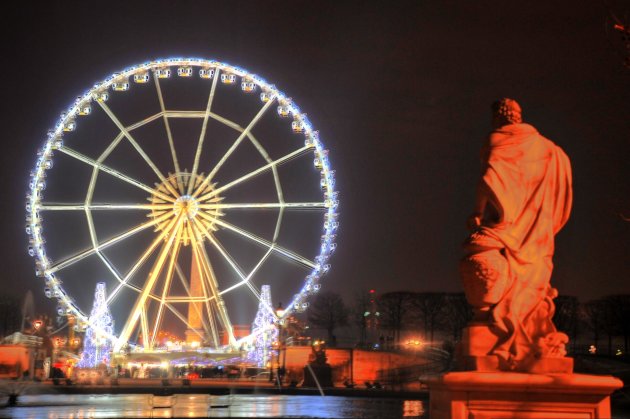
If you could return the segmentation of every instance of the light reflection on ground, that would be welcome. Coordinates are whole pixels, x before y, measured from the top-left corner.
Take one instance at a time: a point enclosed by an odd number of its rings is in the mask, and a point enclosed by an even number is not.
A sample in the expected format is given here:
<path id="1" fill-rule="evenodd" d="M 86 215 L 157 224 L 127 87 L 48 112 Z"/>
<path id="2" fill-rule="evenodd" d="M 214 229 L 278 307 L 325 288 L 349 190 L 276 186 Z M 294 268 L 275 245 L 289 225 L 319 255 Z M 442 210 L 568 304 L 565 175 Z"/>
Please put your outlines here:
<path id="1" fill-rule="evenodd" d="M 389 418 L 426 418 L 426 401 L 378 398 L 359 398 L 328 396 L 324 397 L 287 395 L 236 395 L 214 396 L 199 394 L 185 394 L 170 396 L 155 396 L 144 394 L 128 395 L 25 395 L 20 397 L 18 407 L 0 409 L 0 418 L 47 418 L 51 419 L 64 418 L 135 418 L 208 417 L 280 417 L 303 418 L 364 418 L 368 417 Z"/>

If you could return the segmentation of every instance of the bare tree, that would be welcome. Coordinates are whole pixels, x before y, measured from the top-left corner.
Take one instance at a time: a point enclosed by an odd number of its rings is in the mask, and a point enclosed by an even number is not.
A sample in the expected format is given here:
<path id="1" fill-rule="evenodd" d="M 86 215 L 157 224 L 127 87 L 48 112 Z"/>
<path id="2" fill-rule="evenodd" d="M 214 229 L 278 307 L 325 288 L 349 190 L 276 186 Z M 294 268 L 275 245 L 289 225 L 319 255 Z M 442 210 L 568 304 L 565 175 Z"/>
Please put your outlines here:
<path id="1" fill-rule="evenodd" d="M 375 313 L 372 313 L 372 305 L 373 297 L 369 292 L 361 291 L 356 293 L 354 305 L 353 305 L 350 313 L 352 322 L 359 330 L 359 346 L 361 347 L 365 346 L 367 339 L 367 332 L 371 315 L 375 317 Z"/>
<path id="2" fill-rule="evenodd" d="M 9 295 L 0 296 L 0 336 L 4 337 L 20 330 L 22 318 L 20 308 L 20 299 Z"/>
<path id="3" fill-rule="evenodd" d="M 417 315 L 424 328 L 425 340 L 428 336 L 431 344 L 433 343 L 435 330 L 438 326 L 443 314 L 445 303 L 445 293 L 426 292 L 428 293 L 417 293 L 413 296 L 411 305 L 414 313 Z"/>
<path id="4" fill-rule="evenodd" d="M 579 322 L 579 303 L 577 298 L 573 296 L 560 295 L 554 299 L 555 307 L 555 312 L 553 318 L 553 322 L 558 330 L 564 332 L 569 336 L 573 349 L 575 349 L 575 343 L 577 335 Z"/>
<path id="5" fill-rule="evenodd" d="M 472 318 L 472 309 L 468 302 L 464 293 L 449 293 L 445 295 L 445 302 L 442 314 L 443 321 L 441 322 L 443 329 L 451 334 L 454 343 L 460 340 L 462 336 L 462 330 L 469 323 Z"/>
<path id="6" fill-rule="evenodd" d="M 594 345 L 597 349 L 599 343 L 600 334 L 608 329 L 606 322 L 606 303 L 602 300 L 592 300 L 581 305 L 581 314 L 585 324 L 591 330 L 593 334 Z"/>
<path id="7" fill-rule="evenodd" d="M 399 343 L 400 339 L 400 333 L 404 326 L 409 311 L 411 307 L 411 303 L 414 293 L 403 291 L 384 293 L 378 299 L 379 312 L 381 313 L 381 325 L 384 329 L 392 331 L 395 343 Z"/>
<path id="8" fill-rule="evenodd" d="M 609 332 L 622 336 L 624 340 L 624 353 L 628 353 L 630 342 L 630 295 L 613 295 L 604 298 L 606 305 L 608 315 L 607 322 L 614 328 Z"/>
<path id="9" fill-rule="evenodd" d="M 331 291 L 323 291 L 316 296 L 308 311 L 308 320 L 313 326 L 327 330 L 328 336 L 328 341 L 331 346 L 334 346 L 336 342 L 334 330 L 338 327 L 347 325 L 348 319 L 348 311 L 340 295 Z"/>

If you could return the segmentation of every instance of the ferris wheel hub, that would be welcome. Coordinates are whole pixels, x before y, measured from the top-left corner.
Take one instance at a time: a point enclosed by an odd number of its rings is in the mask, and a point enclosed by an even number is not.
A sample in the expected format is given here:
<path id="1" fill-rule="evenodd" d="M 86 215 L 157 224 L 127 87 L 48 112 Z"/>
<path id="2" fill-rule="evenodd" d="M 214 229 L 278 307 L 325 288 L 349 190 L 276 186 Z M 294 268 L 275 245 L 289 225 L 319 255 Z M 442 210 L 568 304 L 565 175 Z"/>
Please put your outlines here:
<path id="1" fill-rule="evenodd" d="M 197 216 L 199 208 L 198 202 L 195 198 L 190 195 L 182 195 L 177 199 L 173 205 L 173 211 L 177 217 L 181 214 L 191 220 Z"/>
<path id="2" fill-rule="evenodd" d="M 219 196 L 215 189 L 216 184 L 207 181 L 204 174 L 193 174 L 185 172 L 180 172 L 169 176 L 165 181 L 158 185 L 154 194 L 149 198 L 153 207 L 149 216 L 158 221 L 157 230 L 167 232 L 165 240 L 172 234 L 178 235 L 185 246 L 194 241 L 203 241 L 209 238 L 213 232 L 217 230 L 217 221 L 223 214 L 220 203 L 223 198 Z M 181 223 L 176 222 L 181 218 Z M 177 233 L 181 230 L 181 234 Z"/>

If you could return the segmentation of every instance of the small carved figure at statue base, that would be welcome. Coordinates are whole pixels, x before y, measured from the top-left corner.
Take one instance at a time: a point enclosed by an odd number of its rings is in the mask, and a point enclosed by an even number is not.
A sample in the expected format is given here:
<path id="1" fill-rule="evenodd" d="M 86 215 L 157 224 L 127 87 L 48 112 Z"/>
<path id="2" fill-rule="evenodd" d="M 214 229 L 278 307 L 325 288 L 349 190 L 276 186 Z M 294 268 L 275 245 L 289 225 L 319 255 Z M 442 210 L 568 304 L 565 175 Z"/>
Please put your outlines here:
<path id="1" fill-rule="evenodd" d="M 567 336 L 557 331 L 552 321 L 555 308 L 553 301 L 558 292 L 550 285 L 555 236 L 568 220 L 572 202 L 572 183 L 569 159 L 559 147 L 538 133 L 535 128 L 522 122 L 520 106 L 513 99 L 503 99 L 493 104 L 493 129 L 482 151 L 482 176 L 478 187 L 474 212 L 467 222 L 471 232 L 464 244 L 465 256 L 459 266 L 466 296 L 474 311 L 474 320 L 465 331 L 461 347 L 460 366 L 464 369 L 538 372 L 571 372 L 573 363 L 566 355 Z"/>

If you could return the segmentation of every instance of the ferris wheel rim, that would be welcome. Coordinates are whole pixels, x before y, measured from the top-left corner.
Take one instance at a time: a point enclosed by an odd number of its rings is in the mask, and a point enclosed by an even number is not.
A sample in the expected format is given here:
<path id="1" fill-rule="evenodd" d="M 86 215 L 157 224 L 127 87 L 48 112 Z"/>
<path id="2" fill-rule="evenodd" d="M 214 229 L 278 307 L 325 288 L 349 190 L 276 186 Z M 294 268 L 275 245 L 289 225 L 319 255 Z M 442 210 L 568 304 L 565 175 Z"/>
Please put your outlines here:
<path id="1" fill-rule="evenodd" d="M 312 272 L 306 276 L 301 290 L 294 297 L 280 319 L 289 316 L 303 304 L 307 295 L 315 290 L 321 276 L 331 267 L 325 263 L 334 249 L 335 231 L 338 225 L 336 221 L 338 202 L 334 179 L 334 172 L 331 168 L 323 145 L 308 119 L 291 99 L 264 79 L 241 68 L 217 61 L 194 58 L 170 58 L 161 60 L 150 61 L 113 74 L 94 86 L 76 100 L 66 113 L 62 114 L 54 128 L 49 133 L 44 146 L 39 153 L 30 185 L 27 200 L 27 232 L 34 247 L 37 269 L 42 269 L 44 278 L 51 283 L 58 300 L 64 307 L 67 313 L 75 316 L 84 324 L 88 324 L 90 320 L 58 281 L 46 255 L 39 211 L 52 209 L 41 203 L 42 182 L 50 165 L 53 150 L 73 153 L 62 142 L 63 133 L 86 106 L 96 101 L 107 114 L 107 104 L 98 100 L 99 96 L 107 92 L 122 80 L 127 80 L 138 74 L 153 74 L 159 94 L 162 107 L 162 112 L 148 118 L 177 117 L 176 110 L 169 116 L 164 106 L 158 79 L 158 71 L 173 67 L 197 67 L 214 70 L 213 91 L 220 72 L 234 75 L 249 83 L 255 84 L 258 89 L 269 94 L 271 98 L 262 109 L 266 109 L 275 102 L 285 110 L 297 122 L 305 136 L 305 149 L 312 149 L 321 165 L 322 183 L 326 188 L 324 207 L 325 211 L 325 219 L 333 222 L 325 221 L 321 250 L 315 260 Z M 94 166 L 93 178 L 103 171 L 133 184 L 132 179 L 123 179 L 122 174 L 104 165 Z M 139 127 L 143 120 L 126 127 L 119 123 L 120 137 Z M 285 204 L 277 175 L 276 166 L 272 164 L 280 205 Z M 272 244 L 267 253 L 271 252 L 274 247 L 284 207 L 281 207 Z M 109 268 L 108 263 L 97 249 L 99 247 L 98 240 L 92 240 L 97 254 Z M 192 174 L 195 175 L 198 168 L 199 150 L 197 150 Z M 135 183 L 135 186 L 155 192 L 150 186 Z M 88 216 L 91 236 L 94 228 L 91 216 Z M 226 119 L 223 124 L 235 129 L 234 123 Z M 157 168 L 152 167 L 160 179 L 165 178 Z M 90 214 L 86 198 L 85 211 Z M 204 181 L 208 183 L 212 176 L 207 176 Z M 205 118 L 209 117 L 209 109 L 206 109 Z M 234 227 L 224 223 L 223 228 Z M 119 339 L 114 335 L 109 336 L 113 339 Z M 172 149 L 172 139 L 168 139 Z M 187 192 L 191 193 L 191 185 Z M 178 174 L 183 172 L 176 170 Z"/>

